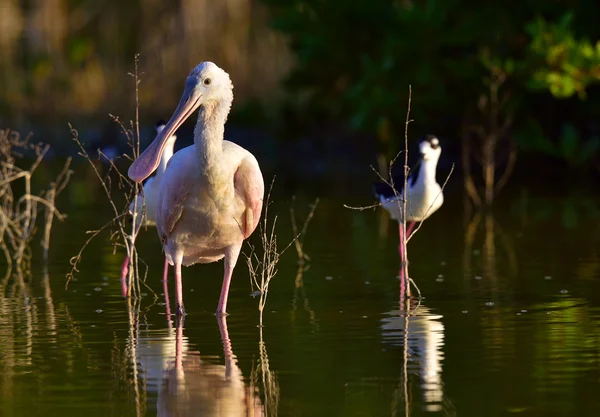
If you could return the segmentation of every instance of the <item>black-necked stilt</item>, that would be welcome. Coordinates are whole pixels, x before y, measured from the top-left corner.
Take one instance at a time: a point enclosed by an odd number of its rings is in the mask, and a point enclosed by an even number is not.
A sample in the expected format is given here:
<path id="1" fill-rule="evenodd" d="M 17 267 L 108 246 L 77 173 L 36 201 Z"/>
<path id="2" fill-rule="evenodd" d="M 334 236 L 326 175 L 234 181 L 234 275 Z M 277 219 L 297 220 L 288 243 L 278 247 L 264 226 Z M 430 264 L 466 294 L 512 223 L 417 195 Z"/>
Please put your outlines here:
<path id="1" fill-rule="evenodd" d="M 441 186 L 436 182 L 436 170 L 441 151 L 441 147 L 438 138 L 432 135 L 428 135 L 419 141 L 420 158 L 415 167 L 411 170 L 407 179 L 407 202 L 406 207 L 407 211 L 406 220 L 407 224 L 406 232 L 409 237 L 416 223 L 423 221 L 440 208 L 443 203 L 443 195 Z M 401 223 L 403 219 L 404 176 L 393 177 L 393 185 L 383 182 L 374 184 L 374 194 L 379 200 L 383 208 L 389 212 L 391 217 Z M 402 245 L 402 224 L 399 228 L 400 240 L 400 250 L 401 260 L 404 261 L 404 251 Z"/>

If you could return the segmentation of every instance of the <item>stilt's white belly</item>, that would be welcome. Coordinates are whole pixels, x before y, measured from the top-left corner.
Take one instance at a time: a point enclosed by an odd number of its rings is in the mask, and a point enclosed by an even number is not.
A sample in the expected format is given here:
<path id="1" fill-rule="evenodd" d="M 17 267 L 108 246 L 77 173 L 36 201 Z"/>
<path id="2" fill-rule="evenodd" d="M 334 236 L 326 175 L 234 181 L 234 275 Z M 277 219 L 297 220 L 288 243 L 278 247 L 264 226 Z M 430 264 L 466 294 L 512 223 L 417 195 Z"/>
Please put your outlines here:
<path id="1" fill-rule="evenodd" d="M 440 208 L 443 203 L 443 194 L 440 186 L 437 183 L 424 189 L 407 189 L 407 202 L 406 207 L 407 211 L 406 222 L 412 221 L 416 222 L 425 220 L 432 214 Z M 382 198 L 381 201 L 382 206 L 389 212 L 391 217 L 402 223 L 404 206 L 403 199 L 404 196 L 402 192 L 397 197 L 393 197 L 388 199 Z"/>

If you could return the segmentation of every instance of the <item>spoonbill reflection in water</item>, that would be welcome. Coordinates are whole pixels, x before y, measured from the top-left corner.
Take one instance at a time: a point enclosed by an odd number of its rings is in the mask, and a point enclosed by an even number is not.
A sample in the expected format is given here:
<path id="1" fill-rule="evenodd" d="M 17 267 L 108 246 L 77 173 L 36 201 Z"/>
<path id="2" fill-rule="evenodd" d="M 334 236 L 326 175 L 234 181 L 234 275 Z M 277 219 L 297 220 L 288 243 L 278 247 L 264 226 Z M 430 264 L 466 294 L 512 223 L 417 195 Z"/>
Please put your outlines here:
<path id="1" fill-rule="evenodd" d="M 155 226 L 156 216 L 156 206 L 158 198 L 160 185 L 169 160 L 173 155 L 176 138 L 174 134 L 168 138 L 160 160 L 160 164 L 154 176 L 147 179 L 143 185 L 143 190 L 144 198 L 140 195 L 138 195 L 135 202 L 131 202 L 128 213 L 133 214 L 135 209 L 137 218 L 143 214 L 143 203 L 145 198 L 145 212 L 146 216 L 140 226 Z M 127 291 L 126 280 L 130 258 L 127 255 L 123 263 L 121 271 L 122 294 L 126 297 Z M 168 263 L 166 257 L 163 274 L 163 284 L 166 290 L 167 283 Z M 159 120 L 155 127 L 157 133 L 159 133 L 164 129 L 166 122 L 163 120 Z M 133 241 L 136 240 L 134 235 Z"/>
<path id="2" fill-rule="evenodd" d="M 152 143 L 130 166 L 128 174 L 133 181 L 141 182 L 156 169 L 169 138 L 195 110 L 199 109 L 198 120 L 194 132 L 194 144 L 179 151 L 172 157 L 163 176 L 156 208 L 156 221 L 157 229 L 168 263 L 175 266 L 177 315 L 185 315 L 182 292 L 181 265 L 187 266 L 198 263 L 209 263 L 224 259 L 224 275 L 221 293 L 217 309 L 217 315 L 225 315 L 230 282 L 243 242 L 257 227 L 262 209 L 264 193 L 264 181 L 256 158 L 248 151 L 236 144 L 223 139 L 224 127 L 233 99 L 233 86 L 228 74 L 212 62 L 203 62 L 194 68 L 188 76 L 182 98 L 170 120 Z"/>
<path id="3" fill-rule="evenodd" d="M 149 393 L 157 395 L 157 416 L 264 416 L 264 408 L 253 385 L 245 383 L 243 375 L 232 349 L 227 328 L 226 318 L 222 315 L 217 318 L 223 346 L 224 365 L 208 362 L 200 356 L 199 352 L 190 350 L 188 340 L 184 335 L 183 318 L 176 320 L 176 328 L 168 330 L 166 337 L 163 332 L 151 331 L 141 333 L 137 344 L 138 360 L 140 364 L 140 375 L 145 381 Z"/>

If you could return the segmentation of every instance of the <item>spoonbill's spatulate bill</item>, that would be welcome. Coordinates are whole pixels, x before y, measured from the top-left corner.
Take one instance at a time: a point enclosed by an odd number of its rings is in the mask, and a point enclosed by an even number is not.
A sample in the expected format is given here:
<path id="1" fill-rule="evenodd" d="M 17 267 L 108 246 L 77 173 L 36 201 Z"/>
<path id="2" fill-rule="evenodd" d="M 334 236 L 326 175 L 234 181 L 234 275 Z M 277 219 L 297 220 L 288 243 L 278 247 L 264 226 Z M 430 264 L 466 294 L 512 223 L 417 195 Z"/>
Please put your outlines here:
<path id="1" fill-rule="evenodd" d="M 438 161 L 441 153 L 441 148 L 438 138 L 432 135 L 428 135 L 423 139 L 419 141 L 420 158 L 415 167 L 411 171 L 407 179 L 406 232 L 409 237 L 416 223 L 425 220 L 440 208 L 443 203 L 443 195 L 441 186 L 436 182 L 436 173 Z M 374 185 L 374 194 L 379 200 L 383 208 L 389 212 L 391 217 L 399 222 L 400 244 L 403 240 L 403 229 L 401 224 L 403 220 L 404 177 L 393 177 L 393 189 L 389 183 L 382 182 Z M 404 259 L 404 251 L 401 243 L 399 247 L 402 262 Z"/>
<path id="2" fill-rule="evenodd" d="M 176 135 L 171 135 L 168 139 L 160 161 L 160 164 L 155 175 L 147 179 L 143 185 L 143 195 L 138 195 L 135 202 L 132 202 L 129 207 L 129 213 L 133 215 L 135 210 L 137 219 L 144 214 L 144 199 L 145 201 L 145 217 L 140 225 L 149 226 L 155 226 L 156 216 L 156 206 L 158 198 L 160 185 L 169 160 L 172 157 L 176 140 Z M 126 278 L 130 259 L 127 255 L 122 266 L 121 273 L 122 291 L 124 297 L 127 293 Z M 166 123 L 164 120 L 159 120 L 155 127 L 157 133 L 163 130 Z M 165 264 L 163 274 L 163 282 L 165 286 L 167 282 L 168 264 L 165 257 Z"/>
<path id="3" fill-rule="evenodd" d="M 261 214 L 264 194 L 264 181 L 256 158 L 248 151 L 236 144 L 223 139 L 224 127 L 233 99 L 233 86 L 227 73 L 212 62 L 203 62 L 193 69 L 188 77 L 181 100 L 171 118 L 149 147 L 129 167 L 129 178 L 140 183 L 157 168 L 169 138 L 187 118 L 199 109 L 198 119 L 194 132 L 194 144 L 179 151 L 173 155 L 163 175 L 156 207 L 156 220 L 157 230 L 166 256 L 170 264 L 175 266 L 177 314 L 184 315 L 181 275 L 181 265 L 187 266 L 198 263 L 208 263 L 224 259 L 224 278 L 217 310 L 218 315 L 225 314 L 231 276 L 239 255 L 243 241 L 256 229 Z"/>

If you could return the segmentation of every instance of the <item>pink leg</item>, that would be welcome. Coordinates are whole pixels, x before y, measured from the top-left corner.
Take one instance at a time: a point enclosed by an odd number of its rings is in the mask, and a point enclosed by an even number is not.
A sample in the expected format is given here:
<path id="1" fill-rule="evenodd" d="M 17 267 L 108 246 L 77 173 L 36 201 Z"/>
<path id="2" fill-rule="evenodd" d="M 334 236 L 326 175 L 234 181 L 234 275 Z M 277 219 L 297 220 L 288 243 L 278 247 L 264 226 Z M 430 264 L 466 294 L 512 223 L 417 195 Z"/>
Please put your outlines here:
<path id="1" fill-rule="evenodd" d="M 407 239 L 410 238 L 414 228 L 415 228 L 416 222 L 408 222 L 407 225 L 407 232 L 406 230 L 407 235 Z"/>
<path id="2" fill-rule="evenodd" d="M 234 247 L 229 247 L 225 255 L 224 266 L 224 276 L 221 293 L 218 306 L 217 308 L 216 315 L 226 315 L 226 309 L 228 297 L 229 288 L 234 267 L 235 267 L 241 249 L 241 245 Z"/>
<path id="3" fill-rule="evenodd" d="M 403 229 L 402 224 L 399 224 L 399 251 L 401 262 L 405 261 L 404 260 L 404 254 L 405 254 L 403 242 Z"/>
<path id="4" fill-rule="evenodd" d="M 403 231 L 402 224 L 399 224 L 399 251 L 401 259 L 401 262 L 404 262 L 405 258 L 405 249 L 403 245 Z M 407 240 L 411 235 L 413 230 L 416 224 L 415 222 L 408 222 L 407 225 L 406 230 Z"/>
<path id="5" fill-rule="evenodd" d="M 128 288 L 127 283 L 127 279 L 129 260 L 129 256 L 126 256 L 126 257 L 123 263 L 121 271 L 121 284 L 122 296 L 125 297 L 127 296 Z"/>
<path id="6" fill-rule="evenodd" d="M 176 301 L 176 312 L 177 316 L 184 316 L 185 312 L 183 303 L 182 288 L 181 266 L 182 260 L 182 256 L 177 254 L 174 260 L 175 272 Z"/>
<path id="7" fill-rule="evenodd" d="M 169 266 L 167 258 L 165 257 L 164 269 L 163 276 L 163 290 L 165 299 L 166 313 L 168 319 L 170 320 L 171 314 L 169 298 L 168 289 L 168 268 Z"/>
<path id="8" fill-rule="evenodd" d="M 407 288 L 407 279 L 405 273 L 404 265 L 406 261 L 406 253 L 404 244 L 403 239 L 403 231 L 402 224 L 399 224 L 399 239 L 400 237 L 399 245 L 399 249 L 401 261 L 401 265 L 399 277 L 400 279 L 400 299 L 403 300 L 405 299 L 408 293 Z M 415 222 L 408 222 L 406 229 L 406 234 L 409 238 L 416 224 Z"/>

